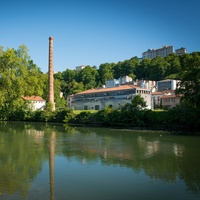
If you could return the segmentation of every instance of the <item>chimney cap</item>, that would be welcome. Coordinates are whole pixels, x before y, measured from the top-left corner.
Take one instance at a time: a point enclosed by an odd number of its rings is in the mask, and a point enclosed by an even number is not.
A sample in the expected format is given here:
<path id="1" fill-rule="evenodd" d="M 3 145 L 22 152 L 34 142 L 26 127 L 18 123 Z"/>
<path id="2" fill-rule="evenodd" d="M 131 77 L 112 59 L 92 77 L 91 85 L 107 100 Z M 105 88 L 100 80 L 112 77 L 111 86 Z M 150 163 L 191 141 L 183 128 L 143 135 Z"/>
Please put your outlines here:
<path id="1" fill-rule="evenodd" d="M 49 40 L 53 40 L 54 39 L 51 35 L 49 38 Z"/>

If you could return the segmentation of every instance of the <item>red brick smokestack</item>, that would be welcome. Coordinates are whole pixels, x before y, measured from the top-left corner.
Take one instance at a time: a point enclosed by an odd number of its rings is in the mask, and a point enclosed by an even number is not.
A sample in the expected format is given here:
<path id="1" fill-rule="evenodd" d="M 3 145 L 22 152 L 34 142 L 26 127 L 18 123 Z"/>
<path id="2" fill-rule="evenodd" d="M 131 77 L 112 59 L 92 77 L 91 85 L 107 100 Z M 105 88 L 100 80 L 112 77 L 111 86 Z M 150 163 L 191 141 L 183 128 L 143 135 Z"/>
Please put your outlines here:
<path id="1" fill-rule="evenodd" d="M 49 86 L 48 89 L 48 102 L 50 102 L 51 103 L 53 107 L 52 106 L 52 110 L 55 110 L 54 95 L 54 78 L 53 63 L 53 42 L 54 38 L 53 37 L 49 37 L 49 65 L 48 80 L 49 85 L 47 86 Z"/>

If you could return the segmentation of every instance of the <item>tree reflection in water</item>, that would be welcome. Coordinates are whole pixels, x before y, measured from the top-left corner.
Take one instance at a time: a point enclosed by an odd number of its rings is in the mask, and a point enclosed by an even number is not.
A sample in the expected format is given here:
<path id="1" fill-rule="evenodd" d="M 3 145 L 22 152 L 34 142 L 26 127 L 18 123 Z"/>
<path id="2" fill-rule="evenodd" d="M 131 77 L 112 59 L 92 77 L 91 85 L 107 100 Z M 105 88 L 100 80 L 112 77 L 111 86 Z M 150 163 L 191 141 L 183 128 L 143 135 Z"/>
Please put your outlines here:
<path id="1" fill-rule="evenodd" d="M 56 199 L 55 182 L 55 174 L 56 168 L 55 157 L 58 156 L 64 157 L 67 161 L 71 158 L 85 165 L 89 163 L 93 164 L 100 161 L 101 165 L 113 167 L 117 165 L 125 168 L 132 169 L 136 172 L 144 171 L 145 175 L 154 180 L 161 180 L 170 183 L 175 183 L 179 179 L 183 180 L 189 191 L 200 194 L 200 161 L 198 157 L 198 153 L 200 149 L 200 137 L 176 136 L 162 133 L 162 137 L 157 133 L 115 130 L 103 128 L 78 128 L 39 124 L 23 123 L 7 123 L 0 126 L 0 199 L 4 197 L 14 197 L 19 195 L 23 198 L 28 198 L 31 194 L 32 184 L 42 170 L 44 164 L 49 162 L 49 196 L 51 200 Z"/>

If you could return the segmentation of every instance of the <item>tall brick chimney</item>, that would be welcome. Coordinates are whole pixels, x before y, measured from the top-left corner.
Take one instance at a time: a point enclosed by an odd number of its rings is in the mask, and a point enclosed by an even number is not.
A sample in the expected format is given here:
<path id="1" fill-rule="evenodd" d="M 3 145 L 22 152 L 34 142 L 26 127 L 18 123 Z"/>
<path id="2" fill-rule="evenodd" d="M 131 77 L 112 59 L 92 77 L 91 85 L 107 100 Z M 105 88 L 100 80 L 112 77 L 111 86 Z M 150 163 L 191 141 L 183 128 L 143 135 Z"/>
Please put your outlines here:
<path id="1" fill-rule="evenodd" d="M 53 42 L 54 38 L 53 37 L 49 37 L 49 65 L 48 80 L 48 102 L 50 102 L 51 103 L 53 107 L 52 106 L 52 110 L 55 110 L 54 95 L 54 78 L 53 63 Z"/>

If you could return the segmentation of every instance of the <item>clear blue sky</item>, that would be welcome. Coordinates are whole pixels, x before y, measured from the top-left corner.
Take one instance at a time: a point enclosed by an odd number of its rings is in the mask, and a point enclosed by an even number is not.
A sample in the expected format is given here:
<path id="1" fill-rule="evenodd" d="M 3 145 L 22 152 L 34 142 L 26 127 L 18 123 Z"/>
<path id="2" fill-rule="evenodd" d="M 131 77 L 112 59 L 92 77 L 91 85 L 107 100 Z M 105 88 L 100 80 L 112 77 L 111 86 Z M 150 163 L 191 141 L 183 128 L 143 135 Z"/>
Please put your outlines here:
<path id="1" fill-rule="evenodd" d="M 189 53 L 196 51 L 200 51 L 200 0 L 138 0 L 39 0 L 5 0 L 0 3 L 1 12 L 0 21 L 0 46 L 3 46 L 5 51 L 8 47 L 17 49 L 20 45 L 26 45 L 29 50 L 29 55 L 36 65 L 44 72 L 48 72 L 48 40 L 49 36 L 54 36 L 54 71 L 58 71 L 62 72 L 67 69 L 75 69 L 76 66 L 83 65 L 97 66 L 97 69 L 101 63 L 122 61 L 136 56 L 141 57 L 142 53 L 150 48 L 159 48 L 163 45 L 173 45 L 174 49 L 185 47 Z"/>

